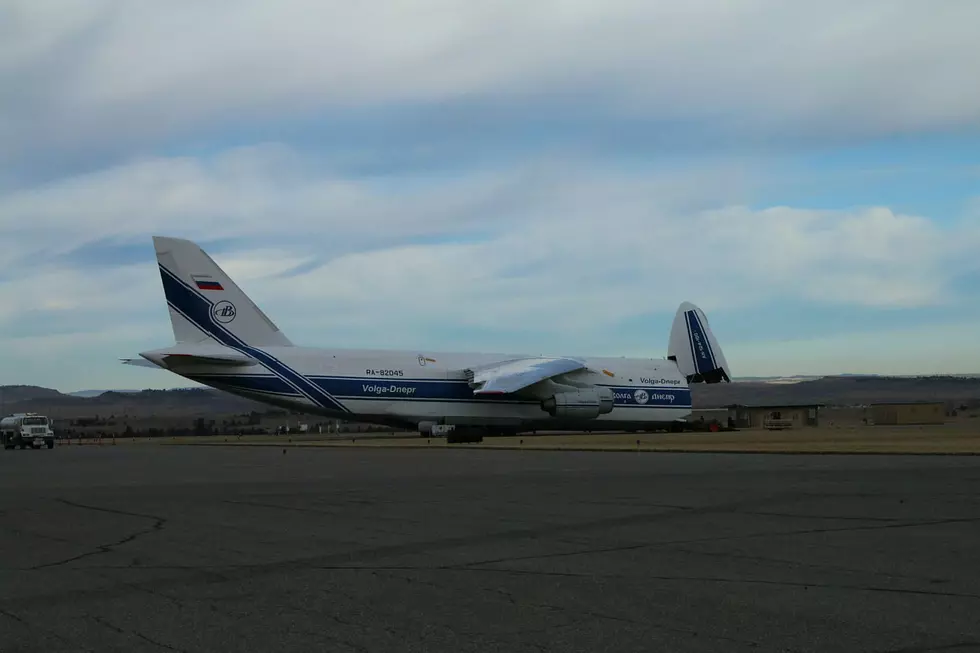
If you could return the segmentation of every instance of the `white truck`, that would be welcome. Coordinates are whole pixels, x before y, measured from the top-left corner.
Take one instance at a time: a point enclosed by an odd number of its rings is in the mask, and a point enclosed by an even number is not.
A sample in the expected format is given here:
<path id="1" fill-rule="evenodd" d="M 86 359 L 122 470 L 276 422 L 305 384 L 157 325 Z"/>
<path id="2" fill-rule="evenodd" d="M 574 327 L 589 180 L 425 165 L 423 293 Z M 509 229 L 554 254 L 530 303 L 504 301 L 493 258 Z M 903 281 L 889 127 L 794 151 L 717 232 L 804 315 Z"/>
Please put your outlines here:
<path id="1" fill-rule="evenodd" d="M 36 449 L 46 445 L 48 449 L 54 448 L 54 433 L 49 419 L 45 416 L 34 413 L 19 413 L 3 418 L 0 422 L 0 441 L 5 449 L 13 449 L 17 447 L 23 449 L 29 447 Z"/>

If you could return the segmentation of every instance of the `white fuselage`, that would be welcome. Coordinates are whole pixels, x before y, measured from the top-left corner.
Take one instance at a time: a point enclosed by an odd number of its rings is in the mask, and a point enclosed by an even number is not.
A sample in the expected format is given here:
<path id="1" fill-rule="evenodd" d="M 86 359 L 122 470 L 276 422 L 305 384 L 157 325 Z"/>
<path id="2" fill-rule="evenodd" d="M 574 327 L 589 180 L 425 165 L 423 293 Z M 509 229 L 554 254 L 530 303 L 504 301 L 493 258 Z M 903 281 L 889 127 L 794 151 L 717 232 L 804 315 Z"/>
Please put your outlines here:
<path id="1" fill-rule="evenodd" d="M 260 362 L 247 368 L 197 364 L 186 368 L 170 366 L 171 371 L 198 382 L 248 398 L 301 411 L 347 420 L 392 424 L 414 429 L 421 422 L 511 427 L 540 430 L 556 428 L 578 430 L 617 429 L 645 429 L 687 418 L 691 411 L 691 390 L 673 360 L 614 358 L 581 358 L 589 369 L 566 375 L 572 381 L 611 388 L 615 397 L 613 410 L 592 420 L 565 420 L 553 417 L 541 407 L 541 399 L 532 395 L 474 395 L 463 370 L 515 358 L 522 355 L 364 350 L 332 350 L 297 347 L 250 347 L 246 353 Z"/>
<path id="2" fill-rule="evenodd" d="M 198 245 L 186 239 L 155 236 L 153 242 L 174 336 L 174 347 L 139 353 L 143 361 L 125 360 L 127 364 L 157 365 L 195 381 L 269 404 L 345 420 L 386 424 L 432 433 L 433 425 L 456 426 L 457 442 L 481 436 L 480 431 L 502 433 L 524 430 L 635 430 L 674 427 L 690 416 L 692 404 L 689 383 L 716 383 L 731 380 L 727 363 L 702 311 L 688 302 L 681 303 L 671 328 L 667 360 L 409 351 L 316 349 L 296 346 Z"/>

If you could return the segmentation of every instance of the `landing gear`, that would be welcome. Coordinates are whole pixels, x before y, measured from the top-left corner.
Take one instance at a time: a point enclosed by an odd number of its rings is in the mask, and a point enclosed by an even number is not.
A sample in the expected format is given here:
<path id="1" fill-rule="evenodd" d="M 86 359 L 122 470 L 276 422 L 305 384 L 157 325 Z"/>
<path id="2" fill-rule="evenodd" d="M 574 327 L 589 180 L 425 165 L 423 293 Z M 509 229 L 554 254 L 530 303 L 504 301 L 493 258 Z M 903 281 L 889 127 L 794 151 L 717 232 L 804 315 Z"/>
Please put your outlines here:
<path id="1" fill-rule="evenodd" d="M 445 437 L 447 444 L 483 443 L 484 437 L 499 436 L 516 436 L 519 432 L 519 428 L 511 425 L 483 425 L 441 424 L 434 422 L 422 422 L 417 425 L 420 437 L 429 437 L 434 438 Z"/>
<path id="2" fill-rule="evenodd" d="M 447 444 L 478 443 L 482 442 L 484 437 L 484 430 L 479 428 L 459 426 L 446 434 Z"/>
<path id="3" fill-rule="evenodd" d="M 469 425 L 462 425 L 440 424 L 433 422 L 421 422 L 418 426 L 421 437 L 445 437 L 448 444 L 478 443 L 483 441 L 484 436 L 489 435 L 490 431 L 485 426 Z"/>

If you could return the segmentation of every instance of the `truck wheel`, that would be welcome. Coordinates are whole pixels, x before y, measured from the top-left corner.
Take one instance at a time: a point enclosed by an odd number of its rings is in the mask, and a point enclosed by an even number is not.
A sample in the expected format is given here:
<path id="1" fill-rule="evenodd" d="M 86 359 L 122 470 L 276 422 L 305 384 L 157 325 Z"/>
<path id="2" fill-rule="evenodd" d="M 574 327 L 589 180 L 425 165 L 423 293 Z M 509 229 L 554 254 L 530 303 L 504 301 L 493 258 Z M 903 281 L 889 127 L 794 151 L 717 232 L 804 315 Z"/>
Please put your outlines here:
<path id="1" fill-rule="evenodd" d="M 49 449 L 53 449 L 54 447 L 54 442 L 53 440 L 50 440 L 46 441 L 46 447 Z"/>

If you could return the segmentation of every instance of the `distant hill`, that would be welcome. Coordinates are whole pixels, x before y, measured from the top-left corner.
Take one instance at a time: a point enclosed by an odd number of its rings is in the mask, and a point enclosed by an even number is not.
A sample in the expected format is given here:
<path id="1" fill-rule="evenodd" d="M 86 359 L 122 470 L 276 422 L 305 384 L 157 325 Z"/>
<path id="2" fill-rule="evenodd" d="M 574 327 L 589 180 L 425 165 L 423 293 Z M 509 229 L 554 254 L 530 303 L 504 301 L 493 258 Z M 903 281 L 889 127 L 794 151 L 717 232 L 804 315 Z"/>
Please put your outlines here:
<path id="1" fill-rule="evenodd" d="M 697 406 L 712 407 L 733 404 L 797 404 L 816 403 L 839 406 L 863 405 L 870 403 L 905 401 L 942 401 L 952 403 L 980 400 L 980 377 L 957 376 L 901 377 L 850 375 L 824 377 L 795 383 L 752 382 L 748 381 L 730 384 L 698 385 L 693 387 L 694 401 Z"/>
<path id="2" fill-rule="evenodd" d="M 823 377 L 822 376 L 806 375 L 795 375 L 791 376 L 774 377 L 772 376 L 754 377 L 736 377 L 732 379 L 734 383 L 749 382 L 795 382 L 811 380 L 815 380 Z"/>
<path id="3" fill-rule="evenodd" d="M 267 406 L 226 393 L 206 388 L 173 389 L 169 390 L 105 391 L 89 396 L 62 393 L 53 389 L 34 386 L 0 386 L 0 403 L 5 414 L 20 412 L 36 412 L 59 418 L 69 418 L 111 414 L 139 416 L 165 415 L 185 417 L 244 413 L 256 410 L 269 410 Z"/>
<path id="4" fill-rule="evenodd" d="M 878 402 L 923 400 L 942 401 L 952 404 L 980 402 L 980 377 L 958 376 L 894 377 L 867 375 L 843 375 L 824 377 L 789 377 L 760 380 L 741 380 L 733 384 L 697 385 L 693 387 L 695 407 L 719 407 L 737 403 L 750 405 L 819 403 L 834 406 L 851 406 Z M 53 389 L 34 386 L 0 386 L 0 404 L 5 415 L 15 412 L 36 412 L 59 418 L 69 418 L 111 415 L 189 417 L 236 414 L 270 410 L 269 406 L 209 388 L 191 388 L 164 390 L 85 391 L 66 394 Z"/>
<path id="5" fill-rule="evenodd" d="M 53 389 L 35 386 L 25 385 L 8 385 L 6 386 L 0 386 L 0 403 L 4 406 L 13 405 L 23 401 L 35 399 L 55 399 L 64 396 L 58 391 Z"/>
<path id="6" fill-rule="evenodd" d="M 81 397 L 85 398 L 98 396 L 107 392 L 126 393 L 138 393 L 142 391 L 138 389 L 104 389 L 100 390 L 85 390 L 68 393 L 70 396 Z"/>

